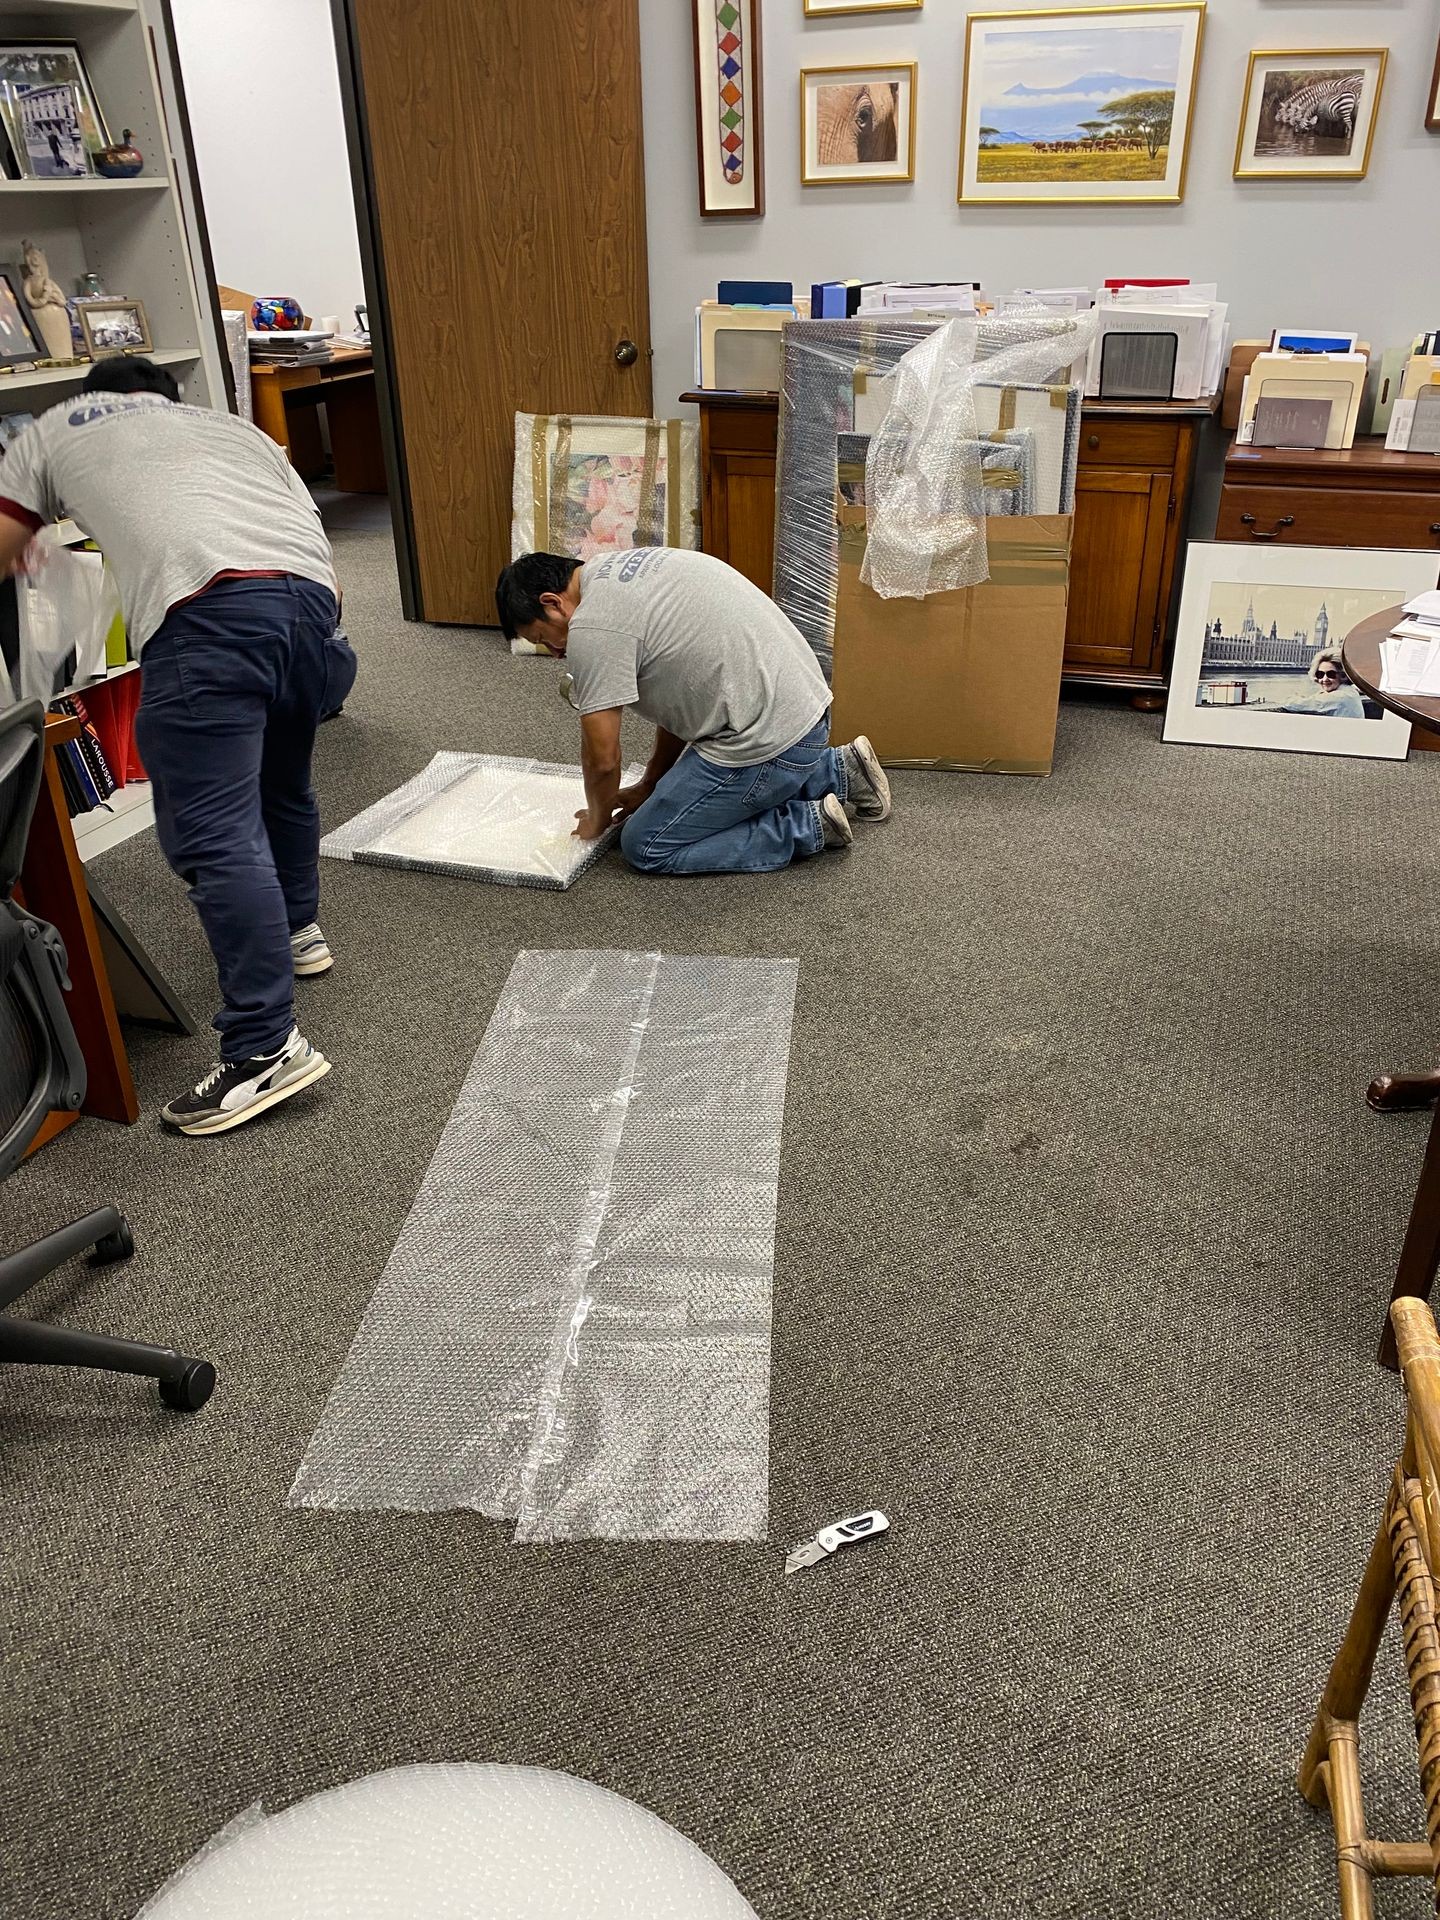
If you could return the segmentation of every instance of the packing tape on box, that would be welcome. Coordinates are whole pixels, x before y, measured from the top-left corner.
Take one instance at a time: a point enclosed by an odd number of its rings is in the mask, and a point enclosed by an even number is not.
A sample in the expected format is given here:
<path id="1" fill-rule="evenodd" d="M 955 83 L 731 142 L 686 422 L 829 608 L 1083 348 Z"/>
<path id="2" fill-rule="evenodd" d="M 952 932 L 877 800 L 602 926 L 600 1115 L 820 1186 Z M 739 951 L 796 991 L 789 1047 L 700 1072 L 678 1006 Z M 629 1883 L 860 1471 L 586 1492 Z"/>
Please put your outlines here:
<path id="1" fill-rule="evenodd" d="M 774 1233 L 780 1143 L 798 962 L 590 950 L 519 955 L 293 1485 L 289 1504 L 332 1508 L 469 1509 L 515 1521 L 517 1542 L 580 1538 L 763 1539 L 768 1526 L 768 1396 Z"/>

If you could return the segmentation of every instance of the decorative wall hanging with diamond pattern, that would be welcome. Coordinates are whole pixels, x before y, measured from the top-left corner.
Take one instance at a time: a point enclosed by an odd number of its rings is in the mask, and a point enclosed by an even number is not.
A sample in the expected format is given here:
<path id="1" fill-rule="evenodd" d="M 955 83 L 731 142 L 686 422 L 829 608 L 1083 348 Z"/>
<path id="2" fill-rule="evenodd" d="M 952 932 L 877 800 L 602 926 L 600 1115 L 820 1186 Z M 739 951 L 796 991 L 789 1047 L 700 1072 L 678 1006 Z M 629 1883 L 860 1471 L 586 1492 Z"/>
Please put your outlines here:
<path id="1" fill-rule="evenodd" d="M 736 215 L 755 216 L 764 212 L 759 0 L 692 0 L 695 43 L 697 142 L 700 212 L 707 216 Z"/>

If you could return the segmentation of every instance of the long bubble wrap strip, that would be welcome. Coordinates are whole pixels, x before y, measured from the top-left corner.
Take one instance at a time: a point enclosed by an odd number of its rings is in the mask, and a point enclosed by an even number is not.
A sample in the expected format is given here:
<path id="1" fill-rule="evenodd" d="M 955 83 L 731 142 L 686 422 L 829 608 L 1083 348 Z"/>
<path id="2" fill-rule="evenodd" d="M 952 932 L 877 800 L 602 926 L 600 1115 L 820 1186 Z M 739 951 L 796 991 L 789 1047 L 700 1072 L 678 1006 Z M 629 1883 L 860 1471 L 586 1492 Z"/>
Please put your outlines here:
<path id="1" fill-rule="evenodd" d="M 582 777 L 577 767 L 529 759 L 440 751 L 420 773 L 323 838 L 319 850 L 325 857 L 541 889 L 565 889 L 593 865 L 615 840 L 618 828 L 611 828 L 591 842 L 574 837 L 575 815 L 585 803 Z M 625 778 L 638 779 L 641 769 L 629 768 Z"/>
<path id="2" fill-rule="evenodd" d="M 525 951 L 517 959 L 289 1495 L 291 1504 L 337 1508 L 468 1509 L 516 1521 L 517 1542 L 577 1538 L 762 1539 L 767 1534 L 769 1364 L 776 1194 L 797 962 L 771 959 Z"/>

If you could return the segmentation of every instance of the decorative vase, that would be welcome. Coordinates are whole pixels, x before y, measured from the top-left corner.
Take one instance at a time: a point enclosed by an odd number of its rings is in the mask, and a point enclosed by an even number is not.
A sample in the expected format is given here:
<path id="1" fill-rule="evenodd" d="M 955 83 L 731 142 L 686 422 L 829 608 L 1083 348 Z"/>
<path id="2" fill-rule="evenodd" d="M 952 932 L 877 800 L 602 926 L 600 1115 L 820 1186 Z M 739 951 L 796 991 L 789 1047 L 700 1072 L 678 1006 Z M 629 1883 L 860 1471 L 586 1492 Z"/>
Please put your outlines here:
<path id="1" fill-rule="evenodd" d="M 131 129 L 124 129 L 122 142 L 102 148 L 94 156 L 94 162 L 97 170 L 103 177 L 116 179 L 134 177 L 141 173 L 144 163 L 143 155 L 132 143 Z"/>
<path id="2" fill-rule="evenodd" d="M 260 297 L 255 300 L 251 309 L 251 326 L 258 331 L 276 330 L 281 331 L 296 330 L 304 327 L 304 311 L 298 302 L 289 297 Z"/>

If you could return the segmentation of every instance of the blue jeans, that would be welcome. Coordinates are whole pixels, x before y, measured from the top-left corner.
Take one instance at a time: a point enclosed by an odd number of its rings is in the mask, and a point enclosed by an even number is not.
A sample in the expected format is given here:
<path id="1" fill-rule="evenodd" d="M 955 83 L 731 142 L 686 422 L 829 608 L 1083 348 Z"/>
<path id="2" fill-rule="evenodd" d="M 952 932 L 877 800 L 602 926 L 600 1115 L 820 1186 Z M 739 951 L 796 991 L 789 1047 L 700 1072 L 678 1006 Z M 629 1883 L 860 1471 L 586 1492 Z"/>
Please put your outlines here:
<path id="1" fill-rule="evenodd" d="M 829 746 L 829 712 L 801 740 L 774 759 L 740 768 L 709 763 L 690 746 L 660 780 L 651 796 L 624 822 L 621 849 L 629 864 L 643 873 L 768 872 L 823 850 L 823 830 L 818 802 L 832 792 L 844 800 L 848 787 L 840 751 Z"/>
<path id="2" fill-rule="evenodd" d="M 217 965 L 223 1005 L 215 1020 L 225 1060 L 240 1060 L 279 1049 L 294 1024 L 291 932 L 314 920 L 319 902 L 319 815 L 309 776 L 318 717 L 347 693 L 355 671 L 353 652 L 334 643 L 338 609 L 333 595 L 320 584 L 289 576 L 279 579 L 225 579 L 172 611 L 143 649 L 137 742 L 153 788 L 158 841 L 172 870 L 186 882 Z"/>

